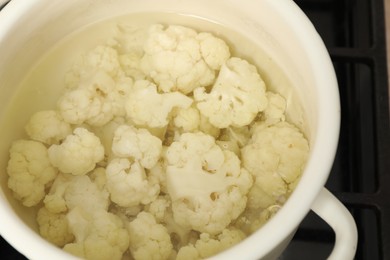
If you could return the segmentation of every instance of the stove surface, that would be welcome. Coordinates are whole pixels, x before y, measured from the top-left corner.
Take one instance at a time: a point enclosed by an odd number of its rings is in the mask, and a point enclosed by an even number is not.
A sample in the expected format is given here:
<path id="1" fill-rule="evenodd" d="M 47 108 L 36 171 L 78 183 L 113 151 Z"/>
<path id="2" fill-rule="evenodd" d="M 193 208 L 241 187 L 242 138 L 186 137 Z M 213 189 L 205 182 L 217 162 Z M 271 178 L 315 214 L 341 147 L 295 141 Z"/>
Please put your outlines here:
<path id="1" fill-rule="evenodd" d="M 326 186 L 331 191 L 348 207 L 355 219 L 358 227 L 359 237 L 357 253 L 355 259 L 390 259 L 390 143 L 388 81 L 386 50 L 386 38 L 384 4 L 383 0 L 295 0 L 312 21 L 325 43 L 332 58 L 338 79 L 340 93 L 342 113 L 342 120 L 339 146 L 332 172 Z M 306 256 L 310 259 L 326 259 L 332 249 L 334 238 L 333 231 L 319 218 L 314 213 L 310 213 L 304 220 L 291 243 L 280 259 L 302 259 Z"/>
<path id="2" fill-rule="evenodd" d="M 338 78 L 342 110 L 342 120 L 339 147 L 332 171 L 326 186 L 333 193 L 348 207 L 355 219 L 358 227 L 359 239 L 356 259 L 390 259 L 390 137 L 389 116 L 388 79 L 386 55 L 386 40 L 385 27 L 384 0 L 294 0 L 309 17 L 322 37 L 331 55 Z M 334 235 L 332 230 L 318 217 L 314 213 L 310 212 L 302 223 L 289 246 L 280 258 L 284 260 L 295 259 L 326 259 L 332 249 L 334 242 Z M 0 258 L 5 259 L 12 259 L 19 260 L 26 259 L 10 246 L 0 236 Z"/>

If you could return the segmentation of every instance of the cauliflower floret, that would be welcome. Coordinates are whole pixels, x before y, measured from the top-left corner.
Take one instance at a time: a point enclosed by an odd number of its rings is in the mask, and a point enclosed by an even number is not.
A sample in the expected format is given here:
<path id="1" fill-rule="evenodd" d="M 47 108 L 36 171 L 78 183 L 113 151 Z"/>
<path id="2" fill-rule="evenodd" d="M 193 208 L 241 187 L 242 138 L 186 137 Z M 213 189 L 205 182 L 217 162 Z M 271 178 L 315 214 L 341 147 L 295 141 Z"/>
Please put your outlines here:
<path id="1" fill-rule="evenodd" d="M 119 61 L 123 69 L 127 76 L 131 77 L 135 80 L 142 80 L 146 78 L 146 76 L 144 72 L 140 69 L 140 65 L 141 61 L 143 55 L 140 55 L 134 52 L 128 52 L 130 53 L 126 53 L 119 56 Z"/>
<path id="2" fill-rule="evenodd" d="M 59 145 L 52 145 L 48 150 L 50 162 L 62 172 L 65 173 L 69 173 L 75 175 L 83 175 L 94 169 L 96 165 L 96 163 L 104 159 L 104 148 L 98 137 L 84 128 L 76 128 L 72 135 L 67 136 L 65 140 Z"/>
<path id="3" fill-rule="evenodd" d="M 95 48 L 86 55 L 84 59 L 84 67 L 87 71 L 89 69 L 92 71 L 99 69 L 104 71 L 112 77 L 116 77 L 121 70 L 121 68 L 119 63 L 117 51 L 113 48 L 109 46 L 105 45 L 100 45 Z"/>
<path id="4" fill-rule="evenodd" d="M 202 259 L 213 256 L 222 251 L 233 246 L 243 240 L 246 236 L 241 230 L 237 229 L 230 228 L 228 229 L 224 229 L 221 234 L 220 234 L 214 238 L 207 233 L 202 233 L 199 238 L 194 245 L 190 244 L 181 248 L 178 252 L 176 260 L 198 259 Z"/>
<path id="5" fill-rule="evenodd" d="M 30 207 L 38 204 L 45 197 L 45 189 L 57 176 L 58 172 L 51 164 L 48 157 L 48 152 L 46 147 L 42 143 L 28 140 L 18 140 L 13 143 L 9 151 L 10 157 L 7 168 L 7 172 L 9 176 L 8 182 L 8 186 L 13 192 L 15 197 L 22 202 L 24 206 Z"/>
<path id="6" fill-rule="evenodd" d="M 214 138 L 199 132 L 199 133 L 184 133 L 177 142 L 173 142 L 171 146 L 167 149 L 165 156 L 167 163 L 166 171 L 168 192 L 172 200 L 172 207 L 175 221 L 180 225 L 190 227 L 196 231 L 205 232 L 212 234 L 216 234 L 220 232 L 245 209 L 247 200 L 246 195 L 252 185 L 252 178 L 248 171 L 240 166 L 240 161 L 236 155 L 229 151 L 223 151 L 215 142 Z"/>
<path id="7" fill-rule="evenodd" d="M 110 193 L 111 199 L 113 202 L 123 207 L 129 207 L 136 206 L 141 203 L 144 204 L 148 204 L 156 199 L 160 191 L 160 187 L 158 183 L 155 183 L 147 178 L 144 168 L 136 161 L 132 163 L 127 159 L 124 158 L 120 159 L 115 157 L 108 165 L 106 169 L 107 188 Z"/>
<path id="8" fill-rule="evenodd" d="M 220 134 L 220 129 L 214 126 L 209 122 L 208 118 L 202 115 L 196 107 L 196 104 L 190 107 L 185 109 L 177 109 L 171 125 L 174 128 L 168 129 L 172 132 L 180 133 L 189 132 L 195 132 L 200 131 L 204 133 L 212 136 L 216 139 Z"/>
<path id="9" fill-rule="evenodd" d="M 58 143 L 62 140 L 68 135 L 71 134 L 72 130 L 70 124 L 66 123 L 58 112 L 53 110 L 46 110 L 44 111 L 40 111 L 34 114 L 30 119 L 28 123 L 25 127 L 27 133 L 31 139 L 42 142 L 49 145 Z"/>
<path id="10" fill-rule="evenodd" d="M 67 220 L 65 215 L 63 214 L 52 213 L 43 206 L 37 213 L 37 220 L 39 227 L 39 231 L 42 237 L 54 244 L 61 247 L 73 241 L 75 236 L 71 233 L 69 229 Z"/>
<path id="11" fill-rule="evenodd" d="M 300 177 L 306 162 L 309 151 L 309 146 L 307 141 L 301 132 L 294 126 L 286 122 L 279 122 L 271 126 L 263 125 L 258 125 L 255 130 L 250 141 L 242 150 L 242 160 L 244 167 L 255 177 L 255 183 L 249 194 L 248 207 L 255 208 L 265 208 L 273 204 L 279 200 L 285 200 L 288 192 L 288 185 Z"/>
<path id="12" fill-rule="evenodd" d="M 143 167 L 147 169 L 150 169 L 156 164 L 160 157 L 162 149 L 162 141 L 158 138 L 149 133 L 149 131 L 145 129 L 138 129 L 132 126 L 126 125 L 121 125 L 116 129 L 113 140 L 112 150 L 116 156 L 121 157 L 127 157 L 132 158 L 140 162 Z"/>
<path id="13" fill-rule="evenodd" d="M 285 121 L 285 117 L 286 105 L 287 107 L 286 101 L 283 97 L 278 94 L 269 91 L 266 93 L 268 101 L 268 105 L 264 111 L 263 112 L 265 119 L 266 120 L 281 121 Z"/>
<path id="14" fill-rule="evenodd" d="M 75 236 L 75 242 L 65 245 L 64 250 L 85 259 L 99 259 L 104 260 L 109 259 L 118 260 L 122 259 L 122 255 L 127 249 L 129 245 L 129 235 L 123 223 L 119 217 L 113 214 L 103 210 L 97 210 L 93 212 L 87 212 L 80 207 L 76 207 L 70 212 L 66 216 L 69 224 L 69 228 Z"/>
<path id="15" fill-rule="evenodd" d="M 204 258 L 212 256 L 228 248 L 229 248 L 243 240 L 246 236 L 241 230 L 235 229 L 224 229 L 221 234 L 218 235 L 217 238 L 212 238 L 209 234 L 205 233 L 201 234 L 199 240 L 195 244 L 195 246 L 199 252 L 200 256 Z"/>
<path id="16" fill-rule="evenodd" d="M 253 186 L 248 194 L 248 200 L 247 207 L 251 209 L 260 209 L 268 207 L 271 205 L 285 202 L 288 190 L 288 184 L 276 173 L 267 173 L 263 174 L 256 174 L 254 184 Z"/>
<path id="17" fill-rule="evenodd" d="M 176 128 L 180 128 L 185 132 L 191 132 L 195 130 L 199 129 L 200 123 L 200 115 L 198 110 L 194 107 L 188 107 L 190 108 L 183 109 L 179 109 L 173 120 L 174 125 Z"/>
<path id="18" fill-rule="evenodd" d="M 115 38 L 119 44 L 118 48 L 119 56 L 119 61 L 126 75 L 131 77 L 135 80 L 145 79 L 146 77 L 145 73 L 143 73 L 140 67 L 140 63 L 142 58 L 144 54 L 143 47 L 146 40 L 148 29 L 144 27 L 139 28 L 133 24 L 119 23 L 117 29 L 118 29 L 118 33 Z"/>
<path id="19" fill-rule="evenodd" d="M 194 245 L 190 244 L 182 247 L 181 247 L 177 254 L 176 259 L 177 260 L 197 260 L 201 259 L 201 258 L 198 251 L 195 247 Z"/>
<path id="20" fill-rule="evenodd" d="M 49 192 L 44 199 L 45 207 L 50 211 L 54 213 L 59 213 L 68 211 L 78 206 L 88 211 L 92 212 L 100 209 L 107 210 L 110 203 L 108 191 L 106 190 L 104 186 L 100 186 L 85 175 L 81 176 L 75 176 L 60 174 L 54 182 Z"/>
<path id="21" fill-rule="evenodd" d="M 140 26 L 135 24 L 131 22 L 119 22 L 116 28 L 117 32 L 115 36 L 115 39 L 118 43 L 117 49 L 119 54 L 135 53 L 141 57 L 144 53 L 144 46 L 148 33 L 149 25 L 145 26 Z"/>
<path id="22" fill-rule="evenodd" d="M 211 85 L 215 78 L 215 70 L 218 70 L 222 63 L 230 57 L 229 49 L 225 42 L 217 38 L 210 34 L 202 34 L 198 35 L 196 31 L 186 27 L 173 25 L 165 28 L 161 25 L 155 25 L 150 27 L 148 37 L 144 46 L 145 54 L 141 61 L 141 68 L 145 74 L 150 75 L 152 79 L 156 82 L 160 90 L 164 92 L 177 91 L 187 94 L 197 87 L 202 87 Z"/>
<path id="23" fill-rule="evenodd" d="M 124 113 L 124 110 L 122 111 L 121 105 L 124 101 L 124 96 L 127 91 L 130 91 L 125 87 L 130 88 L 132 84 L 132 79 L 122 78 L 117 87 L 116 82 L 105 72 L 101 71 L 97 71 L 79 83 L 79 87 L 66 92 L 59 100 L 57 105 L 62 116 L 66 122 L 73 124 L 81 124 L 85 122 L 94 126 L 101 126 L 107 123 L 116 115 L 120 115 Z"/>
<path id="24" fill-rule="evenodd" d="M 95 97 L 94 91 L 89 89 L 75 89 L 66 93 L 59 99 L 58 104 L 58 108 L 60 111 L 62 116 L 66 122 L 73 124 L 81 124 L 88 119 L 98 115 L 102 107 L 102 101 L 99 97 Z"/>
<path id="25" fill-rule="evenodd" d="M 99 46 L 93 50 L 79 60 L 74 66 L 73 70 L 68 73 L 68 92 L 65 93 L 58 102 L 58 107 L 66 122 L 73 124 L 81 124 L 85 122 L 94 126 L 101 126 L 107 123 L 115 116 L 124 116 L 125 112 L 123 103 L 125 97 L 133 84 L 133 79 L 127 76 L 120 67 L 118 53 L 112 46 Z"/>
<path id="26" fill-rule="evenodd" d="M 150 213 L 155 217 L 156 221 L 160 223 L 165 221 L 165 218 L 169 207 L 171 206 L 171 202 L 168 195 L 164 195 L 166 196 L 160 196 L 145 207 L 146 211 Z"/>
<path id="27" fill-rule="evenodd" d="M 151 82 L 144 80 L 139 81 L 136 81 L 131 91 L 128 96 L 127 101 L 125 104 L 127 115 L 135 124 L 143 126 L 153 127 L 163 127 L 169 124 L 168 117 L 173 108 L 177 107 L 182 108 L 189 108 L 193 101 L 194 100 L 178 92 L 166 93 L 161 94 L 157 92 L 156 86 Z"/>
<path id="28" fill-rule="evenodd" d="M 212 136 L 217 139 L 220 134 L 220 129 L 212 125 L 206 117 L 200 114 L 196 106 L 192 106 L 187 109 L 176 109 L 174 112 L 173 118 L 167 127 L 164 138 L 164 146 L 170 146 L 172 142 L 177 141 L 181 134 L 191 132 L 195 133 L 200 131 L 204 133 Z"/>
<path id="29" fill-rule="evenodd" d="M 97 71 L 103 71 L 112 77 L 115 77 L 123 72 L 120 65 L 117 51 L 113 48 L 109 46 L 105 45 L 99 45 L 84 55 L 80 56 L 80 58 L 74 63 L 72 68 L 66 75 L 66 84 L 69 89 L 77 88 L 82 80 L 89 77 Z"/>
<path id="30" fill-rule="evenodd" d="M 230 55 L 230 51 L 228 46 L 223 40 L 216 37 L 210 33 L 202 32 L 197 35 L 197 40 L 199 41 L 201 54 L 203 59 L 210 68 L 214 70 L 219 70 L 224 63 L 229 59 Z"/>
<path id="31" fill-rule="evenodd" d="M 110 203 L 109 198 L 109 193 L 104 189 L 99 188 L 97 184 L 91 181 L 90 177 L 83 175 L 85 176 L 77 176 L 73 177 L 71 182 L 68 186 L 64 194 L 64 198 L 66 202 L 68 209 L 72 209 L 78 206 L 89 212 L 94 212 L 100 209 L 107 210 Z"/>
<path id="32" fill-rule="evenodd" d="M 143 259 L 161 260 L 168 259 L 172 252 L 172 248 L 173 248 L 170 237 L 166 228 L 162 225 L 157 223 L 153 215 L 146 212 L 142 212 L 138 214 L 136 219 L 129 223 L 128 228 L 129 233 L 130 237 L 130 251 L 135 260 L 145 260 Z"/>
<path id="33" fill-rule="evenodd" d="M 45 205 L 46 209 L 53 213 L 58 213 L 65 212 L 68 210 L 65 199 L 64 200 L 64 195 L 68 186 L 71 182 L 73 176 L 71 175 L 67 175 L 59 173 L 50 188 L 49 192 L 45 197 L 43 201 Z"/>
<path id="34" fill-rule="evenodd" d="M 263 111 L 267 106 L 266 88 L 264 83 L 257 71 L 256 67 L 241 59 L 233 57 L 228 60 L 221 68 L 218 78 L 214 84 L 210 93 L 206 93 L 205 88 L 198 88 L 194 90 L 194 97 L 197 102 L 197 106 L 201 113 L 209 119 L 211 124 L 219 128 L 225 128 L 229 126 L 241 127 L 250 124 L 252 120 L 256 117 L 257 113 Z"/>

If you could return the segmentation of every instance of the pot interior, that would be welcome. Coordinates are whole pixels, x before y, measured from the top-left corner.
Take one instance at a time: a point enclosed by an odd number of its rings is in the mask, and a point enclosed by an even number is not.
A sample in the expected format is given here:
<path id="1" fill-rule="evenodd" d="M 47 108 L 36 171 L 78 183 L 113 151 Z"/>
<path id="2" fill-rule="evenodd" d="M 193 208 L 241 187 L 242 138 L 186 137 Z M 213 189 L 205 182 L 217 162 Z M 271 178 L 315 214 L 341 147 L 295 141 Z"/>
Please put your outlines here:
<path id="1" fill-rule="evenodd" d="M 282 13 L 272 1 L 244 1 L 246 6 L 242 7 L 242 1 L 206 0 L 191 1 L 187 0 L 148 0 L 144 1 L 130 0 L 79 0 L 59 1 L 45 0 L 28 2 L 13 0 L 0 16 L 0 24 L 4 24 L 0 33 L 0 51 L 2 58 L 0 62 L 0 134 L 0 160 L 2 197 L 6 200 L 5 207 L 11 207 L 20 218 L 33 230 L 37 230 L 34 218 L 35 211 L 21 206 L 12 197 L 6 183 L 7 177 L 5 171 L 8 159 L 8 151 L 13 140 L 19 139 L 25 135 L 23 127 L 34 112 L 47 108 L 54 108 L 56 100 L 62 91 L 63 76 L 73 59 L 90 48 L 110 34 L 110 28 L 96 27 L 87 34 L 82 33 L 85 27 L 93 28 L 96 23 L 109 19 L 113 21 L 130 19 L 135 23 L 157 23 L 185 25 L 201 31 L 210 31 L 225 39 L 236 53 L 254 63 L 265 81 L 268 89 L 279 93 L 286 98 L 288 103 L 287 114 L 288 120 L 298 126 L 306 135 L 312 145 L 316 142 L 318 124 L 319 96 L 315 74 L 311 69 L 312 65 L 307 50 L 301 43 L 302 39 L 290 25 L 291 20 Z M 40 74 L 45 81 L 29 81 L 27 86 L 22 81 L 39 62 L 43 69 Z M 67 50 L 66 52 L 50 51 L 54 46 Z"/>

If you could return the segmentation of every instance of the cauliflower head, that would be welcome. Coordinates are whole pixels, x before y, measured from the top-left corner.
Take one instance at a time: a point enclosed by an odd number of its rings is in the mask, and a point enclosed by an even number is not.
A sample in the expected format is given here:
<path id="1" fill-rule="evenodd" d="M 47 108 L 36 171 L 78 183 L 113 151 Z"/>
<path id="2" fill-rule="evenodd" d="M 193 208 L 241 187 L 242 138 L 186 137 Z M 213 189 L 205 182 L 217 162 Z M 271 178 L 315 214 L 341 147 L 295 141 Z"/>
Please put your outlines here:
<path id="1" fill-rule="evenodd" d="M 193 101 L 191 98 L 178 92 L 164 93 L 161 94 L 157 92 L 157 86 L 146 80 L 141 80 L 135 82 L 133 87 L 127 98 L 125 105 L 127 116 L 136 124 L 142 126 L 147 126 L 153 128 L 158 128 L 166 126 L 169 122 L 168 117 L 173 108 L 189 108 Z"/>
<path id="2" fill-rule="evenodd" d="M 85 211 L 81 207 L 77 207 L 68 213 L 66 217 L 69 224 L 69 228 L 75 237 L 75 242 L 64 245 L 64 250 L 82 258 L 94 260 L 96 259 L 104 260 L 109 259 L 118 260 L 122 259 L 123 253 L 128 249 L 129 243 L 129 235 L 121 219 L 117 216 L 104 210 L 99 210 L 92 212 Z"/>
<path id="3" fill-rule="evenodd" d="M 206 93 L 206 88 L 198 88 L 194 90 L 194 97 L 197 102 L 197 106 L 201 113 L 209 119 L 211 124 L 219 128 L 225 128 L 229 126 L 240 127 L 250 124 L 259 112 L 263 111 L 267 106 L 267 100 L 265 84 L 258 73 L 256 67 L 250 64 L 246 61 L 239 58 L 233 57 L 226 61 L 222 66 L 217 79 L 212 88 L 211 93 Z"/>
<path id="4" fill-rule="evenodd" d="M 308 142 L 300 131 L 292 124 L 285 122 L 279 122 L 272 125 L 258 125 L 255 130 L 248 144 L 241 149 L 242 157 L 242 161 L 245 168 L 254 176 L 255 180 L 253 187 L 249 193 L 248 207 L 255 208 L 266 208 L 276 203 L 281 200 L 285 200 L 289 190 L 288 185 L 294 182 L 300 177 L 306 162 L 309 151 L 309 147 Z"/>
<path id="5" fill-rule="evenodd" d="M 79 127 L 74 130 L 72 135 L 68 135 L 62 143 L 58 145 L 52 145 L 48 150 L 50 162 L 62 172 L 65 173 L 69 173 L 75 175 L 83 175 L 89 172 L 95 168 L 96 164 L 104 158 L 104 148 L 100 141 L 100 139 L 86 129 Z"/>
<path id="6" fill-rule="evenodd" d="M 126 157 L 131 158 L 138 161 L 144 168 L 149 169 L 153 168 L 156 164 L 160 157 L 162 150 L 162 141 L 158 138 L 153 135 L 147 130 L 142 128 L 138 129 L 133 126 L 125 125 L 121 125 L 116 129 L 113 140 L 112 149 L 115 155 L 119 157 Z"/>
<path id="7" fill-rule="evenodd" d="M 168 193 L 172 200 L 172 208 L 175 221 L 180 225 L 190 227 L 196 231 L 216 234 L 220 232 L 245 209 L 247 200 L 246 195 L 252 185 L 252 178 L 249 172 L 245 169 L 241 167 L 239 158 L 232 152 L 226 150 L 222 150 L 216 143 L 214 138 L 208 135 L 199 132 L 197 133 L 186 133 L 180 136 L 179 140 L 172 143 L 170 147 L 166 150 L 165 158 L 167 162 L 166 171 Z"/>
<path id="8" fill-rule="evenodd" d="M 59 112 L 52 110 L 44 110 L 36 113 L 31 117 L 28 123 L 25 127 L 26 132 L 31 139 L 50 145 L 53 144 L 58 144 L 62 140 L 68 135 L 72 133 L 71 125 L 65 122 Z"/>
<path id="9" fill-rule="evenodd" d="M 45 196 L 45 188 L 50 185 L 52 181 L 56 178 L 58 172 L 51 164 L 48 155 L 47 148 L 40 142 L 28 140 L 18 140 L 13 143 L 9 151 L 10 157 L 7 167 L 7 174 L 9 175 L 8 182 L 8 187 L 12 190 L 15 197 L 22 202 L 23 205 L 29 207 L 37 205 Z"/>
<path id="10" fill-rule="evenodd" d="M 142 260 L 146 259 L 157 260 L 161 260 L 168 259 L 171 255 L 173 246 L 172 245 L 170 236 L 167 229 L 162 224 L 158 224 L 155 219 L 153 215 L 147 212 L 140 212 L 137 216 L 133 221 L 128 224 L 128 230 L 130 238 L 130 244 L 129 248 L 132 255 L 135 260 Z"/>
<path id="11" fill-rule="evenodd" d="M 159 183 L 154 182 L 153 179 L 148 178 L 143 167 L 136 161 L 132 163 L 129 159 L 123 158 L 115 158 L 107 165 L 106 172 L 107 188 L 110 194 L 110 197 L 113 202 L 123 207 L 129 207 L 136 206 L 140 204 L 147 204 L 155 200 L 158 196 L 160 192 L 160 188 Z"/>
<path id="12" fill-rule="evenodd" d="M 199 34 L 192 29 L 181 26 L 172 25 L 165 28 L 161 25 L 155 25 L 150 28 L 144 47 L 145 54 L 142 59 L 140 64 L 142 69 L 145 74 L 149 75 L 158 86 L 160 91 L 166 92 L 177 91 L 187 94 L 196 88 L 211 85 L 215 78 L 215 72 L 230 56 L 229 48 L 225 42 L 208 33 Z"/>

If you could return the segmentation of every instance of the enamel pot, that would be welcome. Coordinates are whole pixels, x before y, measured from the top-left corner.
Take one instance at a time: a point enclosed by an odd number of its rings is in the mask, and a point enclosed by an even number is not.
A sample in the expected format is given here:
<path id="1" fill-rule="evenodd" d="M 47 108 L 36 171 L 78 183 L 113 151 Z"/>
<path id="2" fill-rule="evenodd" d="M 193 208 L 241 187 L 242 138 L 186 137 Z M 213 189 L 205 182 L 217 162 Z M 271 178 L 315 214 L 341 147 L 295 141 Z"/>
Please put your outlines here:
<path id="1" fill-rule="evenodd" d="M 217 255 L 212 259 L 275 259 L 280 255 L 289 243 L 300 223 L 311 209 L 331 226 L 335 233 L 335 244 L 329 259 L 353 259 L 357 243 L 357 232 L 354 220 L 346 208 L 324 186 L 331 170 L 337 148 L 340 124 L 340 110 L 338 86 L 331 60 L 322 40 L 309 20 L 292 0 L 65 0 L 13 0 L 0 11 L 0 123 L 2 123 L 13 96 L 18 92 L 17 86 L 39 58 L 64 37 L 76 30 L 90 24 L 117 16 L 135 13 L 150 13 L 181 14 L 185 16 L 198 17 L 205 21 L 211 21 L 238 33 L 259 47 L 267 56 L 265 67 L 261 69 L 270 85 L 280 86 L 283 78 L 292 83 L 292 89 L 276 89 L 287 97 L 291 120 L 303 129 L 310 142 L 310 155 L 301 179 L 295 190 L 282 208 L 265 226 L 237 245 Z M 6 167 L 8 159 L 8 150 L 12 141 L 18 137 L 22 125 L 25 108 L 21 108 L 19 117 L 7 125 L 0 124 L 0 210 L 1 214 L 0 233 L 11 245 L 28 258 L 36 260 L 49 259 L 72 259 L 73 257 L 52 245 L 39 236 L 34 218 L 34 211 L 24 208 L 15 200 L 7 187 Z M 283 76 L 266 69 L 276 66 L 283 71 Z M 248 50 L 254 53 L 249 53 L 256 61 L 256 51 Z M 35 95 L 45 95 L 45 93 L 31 94 L 32 103 Z M 174 23 L 182 23 L 172 18 Z M 235 46 L 241 46 L 239 40 Z M 259 53 L 260 65 L 262 61 Z"/>

